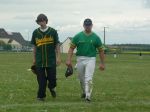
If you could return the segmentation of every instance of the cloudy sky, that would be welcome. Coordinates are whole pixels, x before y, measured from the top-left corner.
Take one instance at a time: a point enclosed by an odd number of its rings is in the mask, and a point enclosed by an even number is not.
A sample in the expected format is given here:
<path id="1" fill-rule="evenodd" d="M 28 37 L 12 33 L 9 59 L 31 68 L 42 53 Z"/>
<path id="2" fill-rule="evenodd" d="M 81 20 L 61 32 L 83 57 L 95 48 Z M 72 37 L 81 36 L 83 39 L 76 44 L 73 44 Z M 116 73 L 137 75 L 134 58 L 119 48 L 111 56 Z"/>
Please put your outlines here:
<path id="1" fill-rule="evenodd" d="M 61 41 L 65 40 L 68 37 L 72 37 L 78 32 L 83 30 L 82 25 L 84 18 L 92 18 L 94 26 L 93 30 L 100 36 L 103 42 L 103 27 L 110 27 L 106 29 L 106 43 L 109 44 L 125 43 L 150 44 L 150 0 L 0 0 L 0 27 L 5 29 L 10 32 L 21 32 L 26 40 L 30 40 L 33 30 L 38 27 L 35 22 L 36 18 L 39 13 L 43 13 L 47 15 L 49 19 L 48 25 L 58 30 L 59 36 Z"/>

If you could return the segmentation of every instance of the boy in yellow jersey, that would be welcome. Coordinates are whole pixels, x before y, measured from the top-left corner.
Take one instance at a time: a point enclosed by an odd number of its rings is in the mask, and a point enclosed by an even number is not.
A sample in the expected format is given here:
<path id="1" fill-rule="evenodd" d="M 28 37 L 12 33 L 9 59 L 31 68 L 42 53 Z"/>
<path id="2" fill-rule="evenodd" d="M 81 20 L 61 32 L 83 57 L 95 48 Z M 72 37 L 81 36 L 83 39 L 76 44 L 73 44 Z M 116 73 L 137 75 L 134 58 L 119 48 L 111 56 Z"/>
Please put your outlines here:
<path id="1" fill-rule="evenodd" d="M 56 65 L 59 65 L 61 60 L 60 59 L 60 51 L 59 40 L 58 35 L 56 30 L 48 26 L 47 27 L 48 19 L 45 14 L 42 14 L 38 15 L 36 22 L 40 27 L 35 30 L 34 31 L 32 37 L 31 43 L 34 45 L 33 55 L 33 63 L 36 67 L 37 74 L 38 88 L 37 99 L 41 101 L 42 101 L 45 99 L 46 95 L 46 90 L 47 82 L 48 80 L 48 87 L 51 93 L 52 97 L 56 98 L 56 93 L 55 89 L 56 85 Z"/>
<path id="2" fill-rule="evenodd" d="M 84 24 L 84 31 L 81 32 L 74 36 L 74 38 L 72 40 L 70 48 L 68 52 L 68 57 L 66 63 L 67 66 L 72 66 L 72 62 L 71 62 L 73 54 L 74 49 L 77 48 L 76 57 L 77 55 L 77 69 L 81 86 L 82 90 L 82 98 L 85 98 L 86 101 L 91 101 L 92 85 L 92 80 L 95 68 L 96 58 L 96 49 L 98 49 L 100 60 L 101 58 L 101 63 L 99 65 L 100 70 L 104 70 L 105 69 L 104 60 L 104 55 L 103 46 L 101 41 L 98 35 L 97 35 L 93 32 L 92 31 L 93 24 L 91 19 L 85 19 Z"/>

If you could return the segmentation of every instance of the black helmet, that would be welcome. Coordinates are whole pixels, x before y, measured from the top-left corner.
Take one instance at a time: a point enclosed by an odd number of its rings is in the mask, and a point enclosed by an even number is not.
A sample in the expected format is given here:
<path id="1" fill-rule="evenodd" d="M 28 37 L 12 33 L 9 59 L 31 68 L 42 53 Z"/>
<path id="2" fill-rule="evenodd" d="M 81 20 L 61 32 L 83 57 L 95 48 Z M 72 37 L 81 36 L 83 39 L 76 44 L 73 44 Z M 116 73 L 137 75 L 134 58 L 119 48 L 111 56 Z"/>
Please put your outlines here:
<path id="1" fill-rule="evenodd" d="M 44 14 L 39 14 L 36 21 L 37 23 L 42 21 L 46 21 L 46 23 L 48 23 L 48 19 L 46 15 Z"/>

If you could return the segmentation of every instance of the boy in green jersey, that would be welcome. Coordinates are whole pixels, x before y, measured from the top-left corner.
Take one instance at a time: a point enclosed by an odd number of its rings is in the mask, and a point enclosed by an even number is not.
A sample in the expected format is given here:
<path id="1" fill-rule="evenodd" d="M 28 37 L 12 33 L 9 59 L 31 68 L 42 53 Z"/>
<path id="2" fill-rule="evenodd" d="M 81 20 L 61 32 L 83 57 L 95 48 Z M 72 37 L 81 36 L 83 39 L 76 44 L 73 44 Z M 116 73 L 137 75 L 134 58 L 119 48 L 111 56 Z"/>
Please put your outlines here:
<path id="1" fill-rule="evenodd" d="M 51 93 L 52 97 L 56 98 L 56 93 L 55 89 L 56 85 L 56 65 L 59 65 L 61 61 L 60 58 L 60 51 L 59 40 L 58 35 L 56 30 L 48 26 L 47 27 L 48 19 L 45 14 L 42 14 L 38 15 L 36 22 L 40 27 L 33 31 L 31 43 L 34 45 L 33 56 L 33 63 L 36 67 L 37 75 L 38 88 L 37 99 L 41 101 L 41 100 L 43 101 L 46 96 L 46 92 L 47 80 L 48 82 L 48 87 Z"/>
<path id="2" fill-rule="evenodd" d="M 76 48 L 77 50 L 76 54 L 77 58 L 77 67 L 78 75 L 80 82 L 82 90 L 82 94 L 81 96 L 83 99 L 84 97 L 86 101 L 91 101 L 92 85 L 92 80 L 95 68 L 96 58 L 96 53 L 98 49 L 100 60 L 101 58 L 101 63 L 99 65 L 100 70 L 104 70 L 105 69 L 104 60 L 104 55 L 103 46 L 101 41 L 98 35 L 97 35 L 93 32 L 92 31 L 93 24 L 91 19 L 85 19 L 84 24 L 84 31 L 81 32 L 74 36 L 74 38 L 72 40 L 70 48 L 68 52 L 68 57 L 66 63 L 67 66 L 72 66 L 72 62 L 71 62 L 73 54 L 74 49 Z"/>

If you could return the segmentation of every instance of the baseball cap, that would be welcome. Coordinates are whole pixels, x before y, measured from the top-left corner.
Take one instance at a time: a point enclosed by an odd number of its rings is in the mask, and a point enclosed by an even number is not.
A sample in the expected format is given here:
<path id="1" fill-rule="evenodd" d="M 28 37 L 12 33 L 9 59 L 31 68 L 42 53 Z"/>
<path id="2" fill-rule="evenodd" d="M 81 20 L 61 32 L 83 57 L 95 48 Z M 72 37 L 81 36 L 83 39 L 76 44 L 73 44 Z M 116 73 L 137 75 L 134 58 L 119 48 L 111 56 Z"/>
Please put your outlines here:
<path id="1" fill-rule="evenodd" d="M 84 20 L 84 25 L 87 26 L 91 26 L 92 24 L 92 20 L 88 18 Z"/>

